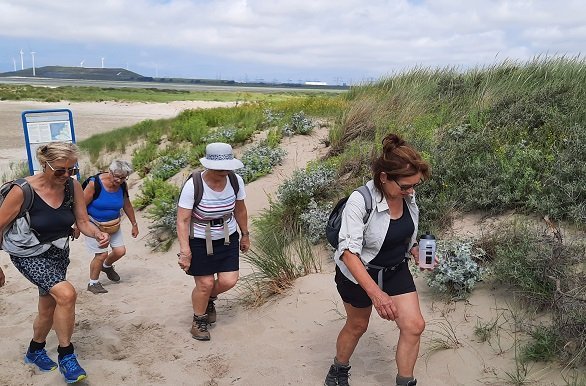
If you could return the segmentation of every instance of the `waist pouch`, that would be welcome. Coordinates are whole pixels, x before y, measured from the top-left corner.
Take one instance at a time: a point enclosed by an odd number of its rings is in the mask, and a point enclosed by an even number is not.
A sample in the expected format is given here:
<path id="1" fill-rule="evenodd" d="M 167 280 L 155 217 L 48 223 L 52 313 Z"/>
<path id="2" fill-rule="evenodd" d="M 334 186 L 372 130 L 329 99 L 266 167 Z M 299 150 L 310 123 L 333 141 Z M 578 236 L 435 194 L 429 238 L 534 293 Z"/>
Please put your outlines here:
<path id="1" fill-rule="evenodd" d="M 91 222 L 95 224 L 101 232 L 104 232 L 110 234 L 116 233 L 120 228 L 121 219 L 117 218 L 113 220 L 102 222 L 100 222 L 92 218 L 90 218 Z"/>

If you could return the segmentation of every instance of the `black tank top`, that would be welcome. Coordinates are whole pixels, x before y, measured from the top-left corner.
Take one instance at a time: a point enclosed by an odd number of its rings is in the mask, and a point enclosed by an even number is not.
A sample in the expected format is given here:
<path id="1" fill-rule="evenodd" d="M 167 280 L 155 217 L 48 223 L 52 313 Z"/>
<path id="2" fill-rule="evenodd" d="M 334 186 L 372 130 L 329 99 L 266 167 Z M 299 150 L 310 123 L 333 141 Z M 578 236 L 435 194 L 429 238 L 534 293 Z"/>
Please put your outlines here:
<path id="1" fill-rule="evenodd" d="M 32 207 L 29 212 L 31 221 L 31 228 L 41 243 L 47 243 L 69 235 L 71 231 L 71 228 L 75 221 L 75 216 L 73 212 L 73 180 L 66 182 L 64 189 L 65 191 L 63 203 L 56 209 L 47 204 L 38 194 L 35 194 Z"/>
<path id="2" fill-rule="evenodd" d="M 405 254 L 409 246 L 410 240 L 415 228 L 405 200 L 403 203 L 403 215 L 398 219 L 391 219 L 386 234 L 385 239 L 378 254 L 369 264 L 387 267 L 393 266 L 399 263 L 405 258 Z"/>

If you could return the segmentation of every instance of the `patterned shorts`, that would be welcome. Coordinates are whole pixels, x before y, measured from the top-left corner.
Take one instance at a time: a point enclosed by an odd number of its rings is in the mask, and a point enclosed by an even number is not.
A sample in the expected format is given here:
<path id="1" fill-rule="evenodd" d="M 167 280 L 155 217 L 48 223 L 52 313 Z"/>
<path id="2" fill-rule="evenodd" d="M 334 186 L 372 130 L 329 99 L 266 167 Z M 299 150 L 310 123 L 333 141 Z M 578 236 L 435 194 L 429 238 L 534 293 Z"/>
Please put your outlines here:
<path id="1" fill-rule="evenodd" d="M 48 295 L 51 288 L 60 282 L 65 281 L 67 268 L 70 262 L 69 255 L 69 248 L 63 249 L 51 246 L 47 251 L 39 255 L 32 257 L 19 257 L 11 255 L 10 258 L 14 265 L 27 279 L 38 287 L 40 296 Z"/>

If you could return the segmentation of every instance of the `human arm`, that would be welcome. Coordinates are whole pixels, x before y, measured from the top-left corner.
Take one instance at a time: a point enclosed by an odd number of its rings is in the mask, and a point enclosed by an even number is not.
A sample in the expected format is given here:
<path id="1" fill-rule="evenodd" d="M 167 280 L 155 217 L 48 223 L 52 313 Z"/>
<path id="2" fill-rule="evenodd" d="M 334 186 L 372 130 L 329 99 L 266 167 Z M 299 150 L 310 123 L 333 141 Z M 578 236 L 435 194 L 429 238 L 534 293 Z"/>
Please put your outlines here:
<path id="1" fill-rule="evenodd" d="M 0 287 L 4 286 L 5 282 L 5 275 L 1 267 L 0 268 Z"/>
<path id="2" fill-rule="evenodd" d="M 250 249 L 250 234 L 248 228 L 248 222 L 247 209 L 244 200 L 236 200 L 235 204 L 234 215 L 239 228 L 241 232 L 240 250 L 245 253 Z"/>
<path id="3" fill-rule="evenodd" d="M 377 284 L 368 273 L 359 256 L 345 249 L 340 259 L 346 266 L 352 275 L 370 298 L 376 310 L 381 318 L 388 320 L 394 320 L 397 316 L 397 309 L 392 299 L 389 295 L 379 288 Z"/>
<path id="4" fill-rule="evenodd" d="M 123 209 L 125 213 L 130 221 L 132 225 L 132 229 L 131 234 L 133 238 L 137 237 L 139 233 L 138 225 L 136 221 L 135 213 L 131 202 L 128 196 L 124 194 L 124 202 Z"/>
<path id="5" fill-rule="evenodd" d="M 97 240 L 100 247 L 106 247 L 109 243 L 109 234 L 100 231 L 94 224 L 90 222 L 87 212 L 87 205 L 84 196 L 84 192 L 81 187 L 81 185 L 77 180 L 73 180 L 74 192 L 74 207 L 73 209 L 76 221 L 76 226 L 80 232 L 89 237 L 95 238 Z"/>
<path id="6" fill-rule="evenodd" d="M 177 214 L 177 234 L 180 247 L 180 251 L 178 255 L 179 260 L 178 263 L 182 270 L 187 271 L 191 265 L 191 261 L 192 257 L 191 250 L 189 244 L 189 237 L 190 231 L 189 229 L 192 210 L 186 208 L 178 207 Z"/>
<path id="7" fill-rule="evenodd" d="M 87 206 L 93 201 L 93 197 L 95 190 L 95 181 L 91 179 L 83 190 L 83 197 L 86 207 L 86 213 L 87 211 Z M 81 233 L 76 223 L 73 227 L 73 239 L 78 239 Z"/>

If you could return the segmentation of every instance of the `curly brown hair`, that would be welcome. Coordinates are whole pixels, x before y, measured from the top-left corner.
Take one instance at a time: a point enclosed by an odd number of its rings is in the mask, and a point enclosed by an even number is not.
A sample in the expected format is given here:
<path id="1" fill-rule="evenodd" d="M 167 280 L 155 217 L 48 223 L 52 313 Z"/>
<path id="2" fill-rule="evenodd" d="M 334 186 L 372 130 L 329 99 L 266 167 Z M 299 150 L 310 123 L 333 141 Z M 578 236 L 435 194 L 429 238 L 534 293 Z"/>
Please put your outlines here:
<path id="1" fill-rule="evenodd" d="M 389 134 L 382 140 L 383 148 L 382 154 L 374 159 L 371 166 L 374 184 L 377 189 L 382 192 L 382 185 L 379 177 L 381 172 L 385 172 L 389 179 L 395 179 L 412 176 L 420 172 L 423 179 L 427 179 L 431 176 L 430 166 L 413 147 L 396 134 Z"/>

